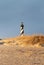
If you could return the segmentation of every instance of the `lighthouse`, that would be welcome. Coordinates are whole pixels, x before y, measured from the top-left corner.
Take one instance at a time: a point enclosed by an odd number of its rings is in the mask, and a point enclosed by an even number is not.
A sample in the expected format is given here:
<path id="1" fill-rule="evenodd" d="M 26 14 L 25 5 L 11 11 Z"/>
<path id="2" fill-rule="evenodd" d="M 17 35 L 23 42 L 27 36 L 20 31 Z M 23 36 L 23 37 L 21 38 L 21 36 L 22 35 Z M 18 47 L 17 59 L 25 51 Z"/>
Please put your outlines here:
<path id="1" fill-rule="evenodd" d="M 24 34 L 24 26 L 23 22 L 21 22 L 20 27 L 20 35 L 23 36 Z"/>

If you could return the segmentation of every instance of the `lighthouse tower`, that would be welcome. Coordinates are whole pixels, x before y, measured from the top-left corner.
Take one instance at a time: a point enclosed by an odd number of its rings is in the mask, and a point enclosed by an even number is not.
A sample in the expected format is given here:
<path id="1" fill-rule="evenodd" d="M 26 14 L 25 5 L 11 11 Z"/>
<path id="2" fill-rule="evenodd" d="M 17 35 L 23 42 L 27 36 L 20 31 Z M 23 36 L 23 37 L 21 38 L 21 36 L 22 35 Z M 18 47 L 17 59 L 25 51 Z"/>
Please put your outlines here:
<path id="1" fill-rule="evenodd" d="M 24 34 L 24 26 L 23 22 L 21 22 L 20 29 L 20 35 L 23 36 Z"/>

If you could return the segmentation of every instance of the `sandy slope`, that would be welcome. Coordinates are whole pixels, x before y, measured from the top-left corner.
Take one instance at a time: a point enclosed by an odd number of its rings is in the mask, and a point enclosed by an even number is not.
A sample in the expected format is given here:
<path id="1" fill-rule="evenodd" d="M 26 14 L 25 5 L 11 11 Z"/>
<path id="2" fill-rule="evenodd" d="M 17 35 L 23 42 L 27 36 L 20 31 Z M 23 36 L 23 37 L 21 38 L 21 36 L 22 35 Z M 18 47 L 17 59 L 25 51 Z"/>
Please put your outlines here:
<path id="1" fill-rule="evenodd" d="M 44 47 L 37 48 L 35 47 L 24 47 L 10 46 L 0 45 L 0 65 L 44 65 Z"/>

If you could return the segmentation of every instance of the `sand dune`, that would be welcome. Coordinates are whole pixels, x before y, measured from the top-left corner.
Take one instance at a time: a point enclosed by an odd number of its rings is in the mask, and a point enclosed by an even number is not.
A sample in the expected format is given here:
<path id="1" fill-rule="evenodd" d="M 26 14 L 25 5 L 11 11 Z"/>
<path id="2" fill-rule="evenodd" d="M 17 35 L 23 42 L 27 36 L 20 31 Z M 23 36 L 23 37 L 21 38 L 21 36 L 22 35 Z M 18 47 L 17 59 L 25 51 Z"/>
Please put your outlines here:
<path id="1" fill-rule="evenodd" d="M 44 44 L 44 36 L 40 35 L 37 36 L 36 34 L 35 36 L 33 35 L 31 36 L 19 36 L 14 38 L 4 39 L 3 41 L 6 46 L 6 44 L 9 45 L 9 44 L 12 45 L 10 44 L 14 45 L 27 46 L 42 46 L 43 48 Z"/>
<path id="2" fill-rule="evenodd" d="M 4 42 L 2 43 L 4 44 L 0 44 L 0 65 L 44 65 L 44 36 L 18 36 L 18 37 L 6 39 L 0 40 L 0 43 Z M 37 45 L 38 45 L 38 46 L 37 47 Z"/>

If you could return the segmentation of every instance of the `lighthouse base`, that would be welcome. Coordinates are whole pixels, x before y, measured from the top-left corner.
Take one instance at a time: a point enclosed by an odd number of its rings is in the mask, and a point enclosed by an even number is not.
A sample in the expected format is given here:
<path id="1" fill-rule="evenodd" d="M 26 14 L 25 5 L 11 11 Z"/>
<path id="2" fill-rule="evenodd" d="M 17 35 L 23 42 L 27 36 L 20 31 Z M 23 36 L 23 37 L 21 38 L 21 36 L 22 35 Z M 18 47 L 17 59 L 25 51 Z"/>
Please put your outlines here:
<path id="1" fill-rule="evenodd" d="M 24 34 L 19 35 L 22 36 L 24 36 Z"/>

